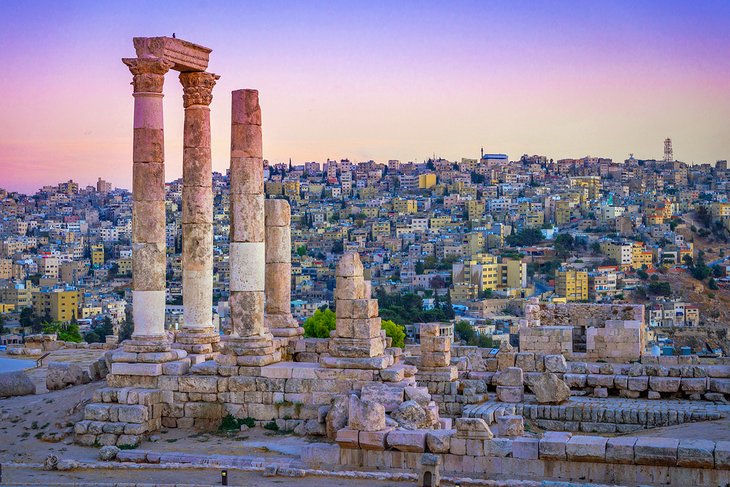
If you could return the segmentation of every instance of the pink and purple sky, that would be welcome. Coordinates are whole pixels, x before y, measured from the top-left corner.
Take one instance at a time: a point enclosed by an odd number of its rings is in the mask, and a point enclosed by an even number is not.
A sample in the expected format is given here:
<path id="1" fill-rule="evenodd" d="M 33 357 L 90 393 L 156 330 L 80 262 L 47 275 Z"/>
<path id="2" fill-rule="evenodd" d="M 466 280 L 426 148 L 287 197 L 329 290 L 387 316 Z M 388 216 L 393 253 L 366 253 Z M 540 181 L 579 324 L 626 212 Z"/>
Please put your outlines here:
<path id="1" fill-rule="evenodd" d="M 9 1 L 0 2 L 0 87 L 4 96 L 0 112 L 0 188 L 27 192 L 72 178 L 86 186 L 101 177 L 121 187 L 131 187 L 132 110 L 131 75 L 119 58 L 133 57 L 132 36 L 172 35 L 213 48 L 209 70 L 221 75 L 212 104 L 213 169 L 225 172 L 229 158 L 230 91 L 241 88 L 259 88 L 263 112 L 265 157 L 273 162 L 319 160 L 328 158 L 422 160 L 434 154 L 451 159 L 478 156 L 480 148 L 518 158 L 523 152 L 557 158 L 591 155 L 623 160 L 632 152 L 641 158 L 662 157 L 663 138 L 672 137 L 677 160 L 698 163 L 730 158 L 730 1 L 611 1 L 397 2 L 85 1 Z M 181 176 L 183 107 L 176 73 L 166 77 L 165 96 L 167 180 Z"/>

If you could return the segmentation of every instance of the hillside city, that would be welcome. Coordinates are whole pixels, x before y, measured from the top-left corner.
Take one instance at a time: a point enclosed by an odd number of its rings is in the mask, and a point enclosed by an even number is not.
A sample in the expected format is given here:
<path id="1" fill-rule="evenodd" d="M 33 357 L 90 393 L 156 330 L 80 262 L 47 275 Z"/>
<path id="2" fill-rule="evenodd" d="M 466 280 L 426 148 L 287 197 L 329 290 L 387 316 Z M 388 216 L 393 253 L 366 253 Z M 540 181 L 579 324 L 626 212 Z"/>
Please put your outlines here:
<path id="1" fill-rule="evenodd" d="M 617 303 L 644 304 L 650 344 L 699 354 L 728 355 L 726 337 L 730 299 L 728 271 L 730 218 L 728 162 L 689 164 L 675 160 L 670 139 L 665 140 L 663 158 L 614 160 L 597 157 L 554 160 L 546 156 L 488 154 L 454 161 L 436 158 L 422 162 L 330 160 L 326 162 L 264 164 L 266 198 L 285 198 L 291 206 L 292 264 L 292 315 L 302 324 L 319 309 L 334 308 L 335 266 L 344 252 L 358 251 L 383 317 L 405 328 L 406 342 L 414 342 L 420 322 L 441 322 L 446 333 L 471 344 L 497 347 L 504 342 L 519 343 L 519 322 L 526 299 L 536 297 L 543 303 Z M 20 343 L 27 334 L 69 331 L 68 323 L 79 327 L 64 338 L 104 343 L 107 334 L 129 339 L 132 272 L 132 195 L 127 189 L 117 188 L 100 178 L 95 186 L 82 187 L 72 180 L 41 188 L 33 196 L 0 190 L 0 298 L 2 344 Z M 222 332 L 229 324 L 229 176 L 213 172 L 214 220 L 213 318 Z M 166 184 L 167 298 L 164 327 L 175 330 L 182 326 L 182 178 Z"/>

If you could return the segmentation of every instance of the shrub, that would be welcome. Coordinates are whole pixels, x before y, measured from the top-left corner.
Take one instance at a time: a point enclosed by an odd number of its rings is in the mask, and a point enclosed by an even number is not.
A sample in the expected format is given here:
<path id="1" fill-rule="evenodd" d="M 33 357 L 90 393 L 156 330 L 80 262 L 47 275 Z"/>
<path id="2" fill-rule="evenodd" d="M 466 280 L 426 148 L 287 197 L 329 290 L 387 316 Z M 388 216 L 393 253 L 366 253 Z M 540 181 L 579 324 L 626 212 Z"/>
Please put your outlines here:
<path id="1" fill-rule="evenodd" d="M 305 337 L 320 338 L 329 338 L 331 331 L 335 329 L 336 325 L 336 314 L 330 308 L 326 308 L 323 310 L 319 309 L 310 317 L 306 320 L 303 326 L 305 333 Z"/>
<path id="2" fill-rule="evenodd" d="M 381 328 L 386 331 L 386 336 L 390 337 L 392 340 L 391 346 L 396 347 L 402 348 L 404 346 L 405 334 L 404 327 L 390 320 L 383 320 L 381 323 Z"/>

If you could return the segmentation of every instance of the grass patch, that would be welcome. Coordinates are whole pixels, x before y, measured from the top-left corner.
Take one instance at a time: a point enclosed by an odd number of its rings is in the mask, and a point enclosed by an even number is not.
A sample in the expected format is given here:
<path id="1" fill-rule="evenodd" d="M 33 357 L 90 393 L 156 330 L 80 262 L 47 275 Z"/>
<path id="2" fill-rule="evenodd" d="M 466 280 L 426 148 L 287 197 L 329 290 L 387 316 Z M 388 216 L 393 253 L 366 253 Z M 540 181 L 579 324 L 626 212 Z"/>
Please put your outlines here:
<path id="1" fill-rule="evenodd" d="M 229 414 L 224 417 L 220 426 L 219 427 L 219 431 L 227 432 L 236 431 L 240 431 L 242 424 L 250 428 L 254 427 L 255 423 L 254 419 L 250 417 L 244 418 L 243 419 L 237 418 L 230 414 Z"/>
<path id="2" fill-rule="evenodd" d="M 279 427 L 275 421 L 270 421 L 264 425 L 264 428 L 268 430 L 278 432 L 280 428 Z"/>
<path id="3" fill-rule="evenodd" d="M 137 447 L 137 445 L 126 444 L 124 445 L 117 445 L 120 450 L 129 450 L 136 449 Z"/>

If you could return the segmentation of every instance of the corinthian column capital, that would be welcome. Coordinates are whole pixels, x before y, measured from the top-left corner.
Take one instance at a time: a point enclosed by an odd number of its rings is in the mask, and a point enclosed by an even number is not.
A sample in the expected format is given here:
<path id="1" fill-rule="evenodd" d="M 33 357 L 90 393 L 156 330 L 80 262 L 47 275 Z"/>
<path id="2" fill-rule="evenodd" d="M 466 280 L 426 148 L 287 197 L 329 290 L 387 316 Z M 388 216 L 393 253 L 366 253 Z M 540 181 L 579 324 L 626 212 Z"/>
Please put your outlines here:
<path id="1" fill-rule="evenodd" d="M 135 93 L 162 93 L 164 80 L 164 76 L 174 64 L 164 59 L 156 58 L 123 58 L 123 63 L 129 67 L 130 71 L 133 75 L 133 84 Z"/>
<path id="2" fill-rule="evenodd" d="M 199 105 L 208 106 L 212 100 L 212 90 L 220 76 L 212 73 L 204 72 L 183 72 L 178 76 L 183 87 L 183 95 L 184 109 L 194 105 Z"/>

